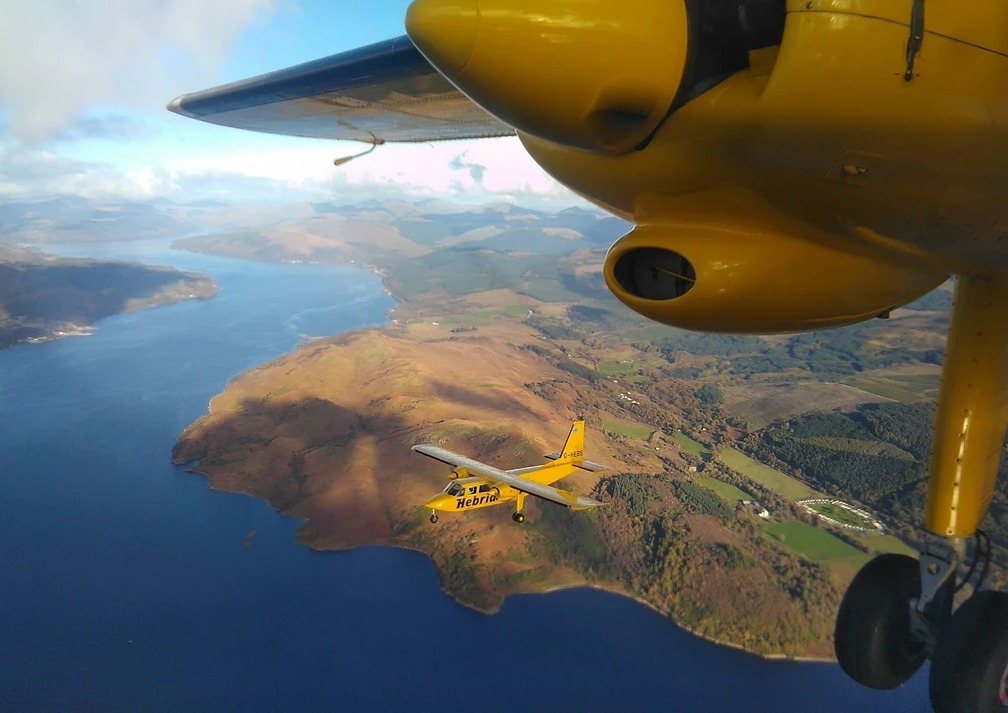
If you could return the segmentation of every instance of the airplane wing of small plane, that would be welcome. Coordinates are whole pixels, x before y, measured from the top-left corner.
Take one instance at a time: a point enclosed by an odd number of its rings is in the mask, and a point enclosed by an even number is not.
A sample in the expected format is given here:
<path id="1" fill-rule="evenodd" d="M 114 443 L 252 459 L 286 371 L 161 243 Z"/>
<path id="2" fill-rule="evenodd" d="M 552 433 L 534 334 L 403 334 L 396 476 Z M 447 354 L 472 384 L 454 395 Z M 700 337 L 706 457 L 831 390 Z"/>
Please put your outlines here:
<path id="1" fill-rule="evenodd" d="M 224 126 L 269 133 L 328 139 L 354 140 L 369 143 L 404 142 L 513 136 L 515 130 L 485 112 L 451 84 L 423 57 L 408 37 L 404 36 L 223 86 L 180 96 L 168 104 L 168 109 L 184 116 Z"/>
<path id="2" fill-rule="evenodd" d="M 583 496 L 576 495 L 553 487 L 533 482 L 514 474 L 436 446 L 422 444 L 412 446 L 412 450 L 454 467 L 462 468 L 471 473 L 493 482 L 509 486 L 522 492 L 539 497 L 575 510 L 583 510 L 603 506 L 602 502 Z"/>

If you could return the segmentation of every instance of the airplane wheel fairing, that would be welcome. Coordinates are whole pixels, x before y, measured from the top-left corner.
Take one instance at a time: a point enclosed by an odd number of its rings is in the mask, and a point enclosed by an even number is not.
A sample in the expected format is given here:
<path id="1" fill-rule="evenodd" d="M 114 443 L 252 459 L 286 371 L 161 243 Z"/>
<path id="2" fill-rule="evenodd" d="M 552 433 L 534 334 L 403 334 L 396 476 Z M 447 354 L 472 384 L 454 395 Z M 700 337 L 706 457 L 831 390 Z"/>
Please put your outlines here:
<path id="1" fill-rule="evenodd" d="M 883 554 L 868 562 L 853 579 L 841 603 L 835 629 L 835 652 L 841 668 L 856 682 L 874 689 L 891 689 L 902 685 L 918 670 L 925 660 L 924 647 L 914 640 L 911 631 L 910 600 L 922 596 L 918 561 L 905 555 Z"/>
<path id="2" fill-rule="evenodd" d="M 930 671 L 929 686 L 931 700 L 935 713 L 991 713 L 1008 711 L 1008 593 L 996 591 L 982 591 L 973 595 L 952 616 L 940 636 Z"/>

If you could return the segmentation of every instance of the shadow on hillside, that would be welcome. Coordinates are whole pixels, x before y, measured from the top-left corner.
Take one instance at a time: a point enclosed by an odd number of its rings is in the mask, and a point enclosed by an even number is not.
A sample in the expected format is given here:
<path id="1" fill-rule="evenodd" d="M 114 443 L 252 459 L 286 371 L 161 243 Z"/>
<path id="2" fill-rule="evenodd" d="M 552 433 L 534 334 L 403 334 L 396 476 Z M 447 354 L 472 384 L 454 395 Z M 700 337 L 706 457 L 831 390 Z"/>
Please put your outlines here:
<path id="1" fill-rule="evenodd" d="M 0 305 L 13 317 L 66 321 L 82 324 L 87 324 L 124 310 L 130 300 L 148 298 L 169 285 L 177 283 L 188 276 L 177 271 L 120 263 L 73 263 L 69 264 L 0 264 Z"/>

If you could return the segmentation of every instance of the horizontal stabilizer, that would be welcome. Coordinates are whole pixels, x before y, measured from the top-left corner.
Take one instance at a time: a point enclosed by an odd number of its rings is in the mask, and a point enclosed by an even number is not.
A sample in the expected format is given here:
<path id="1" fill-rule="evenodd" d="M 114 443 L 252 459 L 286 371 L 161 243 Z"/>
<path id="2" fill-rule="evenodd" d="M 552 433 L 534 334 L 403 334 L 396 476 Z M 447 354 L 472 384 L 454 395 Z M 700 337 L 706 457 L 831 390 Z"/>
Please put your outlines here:
<path id="1" fill-rule="evenodd" d="M 581 462 L 574 462 L 572 463 L 575 467 L 592 472 L 599 472 L 608 470 L 607 466 L 588 461 L 583 461 Z M 544 454 L 544 458 L 551 461 L 557 461 L 560 457 L 560 453 Z"/>

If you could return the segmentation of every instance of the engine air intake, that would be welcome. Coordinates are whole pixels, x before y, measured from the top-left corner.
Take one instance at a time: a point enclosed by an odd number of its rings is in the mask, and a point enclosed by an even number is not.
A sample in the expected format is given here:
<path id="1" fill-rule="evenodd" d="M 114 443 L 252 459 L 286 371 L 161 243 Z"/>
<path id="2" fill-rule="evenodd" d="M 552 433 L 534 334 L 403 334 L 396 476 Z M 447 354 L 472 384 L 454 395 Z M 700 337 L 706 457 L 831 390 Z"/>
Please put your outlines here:
<path id="1" fill-rule="evenodd" d="M 613 267 L 613 275 L 621 287 L 628 293 L 644 299 L 655 300 L 671 300 L 685 295 L 696 283 L 696 275 L 693 266 L 685 257 L 673 251 L 660 248 L 638 248 L 627 252 L 618 259 Z"/>

